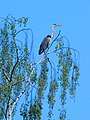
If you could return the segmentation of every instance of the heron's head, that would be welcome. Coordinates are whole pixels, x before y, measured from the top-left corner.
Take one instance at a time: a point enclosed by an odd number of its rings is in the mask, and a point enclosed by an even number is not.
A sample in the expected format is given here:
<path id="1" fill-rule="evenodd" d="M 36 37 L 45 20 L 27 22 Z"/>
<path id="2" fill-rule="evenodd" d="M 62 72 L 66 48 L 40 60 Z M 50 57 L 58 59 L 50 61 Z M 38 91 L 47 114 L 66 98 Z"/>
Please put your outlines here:
<path id="1" fill-rule="evenodd" d="M 52 27 L 61 26 L 63 25 L 60 24 L 53 24 Z"/>

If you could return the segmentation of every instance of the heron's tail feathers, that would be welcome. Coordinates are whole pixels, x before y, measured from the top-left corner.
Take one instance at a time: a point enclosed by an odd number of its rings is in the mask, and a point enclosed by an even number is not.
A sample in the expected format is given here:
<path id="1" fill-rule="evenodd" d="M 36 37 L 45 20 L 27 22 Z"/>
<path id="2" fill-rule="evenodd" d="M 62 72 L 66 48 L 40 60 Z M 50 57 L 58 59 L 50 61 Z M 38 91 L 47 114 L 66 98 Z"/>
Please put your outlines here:
<path id="1" fill-rule="evenodd" d="M 45 51 L 40 49 L 39 50 L 38 55 L 39 53 L 39 55 L 43 53 Z"/>

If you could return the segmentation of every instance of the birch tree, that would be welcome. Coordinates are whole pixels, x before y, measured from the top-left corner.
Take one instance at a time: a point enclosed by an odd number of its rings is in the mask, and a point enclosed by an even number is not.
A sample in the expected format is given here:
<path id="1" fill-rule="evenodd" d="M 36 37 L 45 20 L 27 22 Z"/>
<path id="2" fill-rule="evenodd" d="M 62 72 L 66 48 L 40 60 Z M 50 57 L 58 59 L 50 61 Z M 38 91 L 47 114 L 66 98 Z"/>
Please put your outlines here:
<path id="1" fill-rule="evenodd" d="M 52 43 L 51 43 L 46 51 L 46 54 L 42 55 L 42 57 L 39 61 L 35 61 L 34 56 L 33 32 L 32 29 L 27 27 L 28 19 L 29 18 L 24 17 L 16 19 L 11 15 L 10 15 L 5 18 L 0 18 L 0 119 L 4 120 L 12 120 L 14 117 L 17 110 L 18 102 L 23 98 L 20 109 L 20 114 L 23 119 L 24 120 L 41 120 L 43 115 L 42 114 L 43 109 L 44 111 L 43 104 L 47 98 L 48 112 L 47 118 L 48 120 L 52 119 L 54 113 L 53 112 L 54 107 L 56 102 L 58 101 L 60 106 L 58 106 L 58 112 L 59 110 L 58 118 L 61 120 L 65 120 L 66 118 L 67 109 L 66 111 L 67 96 L 70 95 L 70 97 L 74 99 L 76 93 L 76 89 L 79 83 L 78 78 L 79 80 L 79 52 L 73 48 L 71 48 L 69 41 L 66 37 L 61 34 L 60 30 L 56 37 L 56 38 L 53 39 Z M 58 96 L 58 100 L 57 101 L 56 96 Z"/>

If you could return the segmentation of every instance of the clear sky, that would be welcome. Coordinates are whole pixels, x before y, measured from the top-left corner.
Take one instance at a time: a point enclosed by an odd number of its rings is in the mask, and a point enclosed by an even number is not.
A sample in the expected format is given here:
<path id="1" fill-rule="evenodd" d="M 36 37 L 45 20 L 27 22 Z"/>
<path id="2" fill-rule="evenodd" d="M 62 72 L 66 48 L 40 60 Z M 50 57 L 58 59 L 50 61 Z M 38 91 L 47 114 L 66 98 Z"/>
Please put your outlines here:
<path id="1" fill-rule="evenodd" d="M 72 47 L 76 49 L 80 52 L 80 75 L 81 73 L 79 80 L 80 85 L 77 90 L 76 99 L 74 103 L 73 100 L 68 101 L 68 116 L 69 120 L 90 120 L 90 0 L 0 0 L 0 17 L 6 17 L 7 15 L 11 13 L 14 16 L 18 18 L 22 17 L 23 16 L 29 17 L 29 23 L 30 23 L 28 27 L 32 28 L 34 35 L 35 56 L 40 57 L 37 55 L 38 47 L 44 36 L 51 33 L 51 25 L 54 23 L 58 23 L 63 25 L 61 28 L 63 35 L 67 36 L 71 44 L 71 48 Z M 19 120 L 18 116 L 17 119 L 18 120 Z"/>

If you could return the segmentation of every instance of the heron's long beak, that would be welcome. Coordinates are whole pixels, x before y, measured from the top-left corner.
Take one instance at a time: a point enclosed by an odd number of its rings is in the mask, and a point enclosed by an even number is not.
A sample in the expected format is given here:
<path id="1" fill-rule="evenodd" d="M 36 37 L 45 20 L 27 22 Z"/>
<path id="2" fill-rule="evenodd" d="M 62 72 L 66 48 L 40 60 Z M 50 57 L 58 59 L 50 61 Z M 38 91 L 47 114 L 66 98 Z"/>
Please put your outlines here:
<path id="1" fill-rule="evenodd" d="M 52 27 L 59 26 L 63 26 L 60 24 L 53 24 Z"/>

